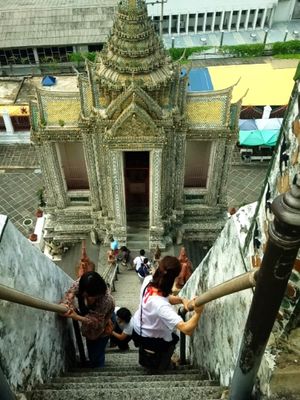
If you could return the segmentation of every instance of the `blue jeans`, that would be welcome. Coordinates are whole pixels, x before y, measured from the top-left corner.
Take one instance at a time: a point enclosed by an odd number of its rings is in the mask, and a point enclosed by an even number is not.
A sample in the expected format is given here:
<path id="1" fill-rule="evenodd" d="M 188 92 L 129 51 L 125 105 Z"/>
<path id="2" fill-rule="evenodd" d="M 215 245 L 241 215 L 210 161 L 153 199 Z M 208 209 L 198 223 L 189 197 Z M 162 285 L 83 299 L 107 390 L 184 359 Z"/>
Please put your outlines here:
<path id="1" fill-rule="evenodd" d="M 90 362 L 92 367 L 95 368 L 99 368 L 104 367 L 105 363 L 105 349 L 109 339 L 109 336 L 104 336 L 106 337 L 101 337 L 95 340 L 90 340 L 86 339 L 87 348 Z"/>

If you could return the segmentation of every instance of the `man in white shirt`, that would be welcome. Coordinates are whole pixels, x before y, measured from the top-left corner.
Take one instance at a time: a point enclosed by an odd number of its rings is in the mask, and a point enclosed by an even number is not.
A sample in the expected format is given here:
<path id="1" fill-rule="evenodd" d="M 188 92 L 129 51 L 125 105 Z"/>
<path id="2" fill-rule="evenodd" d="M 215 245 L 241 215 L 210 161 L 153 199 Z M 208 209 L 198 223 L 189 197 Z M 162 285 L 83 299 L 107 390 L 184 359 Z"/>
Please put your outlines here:
<path id="1" fill-rule="evenodd" d="M 111 335 L 110 341 L 111 345 L 117 345 L 120 350 L 129 350 L 128 344 L 132 337 L 133 327 L 132 315 L 130 311 L 124 307 L 120 308 L 119 306 L 115 308 L 116 317 L 116 321 L 114 329 Z"/>
<path id="2" fill-rule="evenodd" d="M 141 249 L 140 251 L 140 255 L 134 258 L 136 259 L 133 260 L 133 264 L 135 268 L 135 269 L 137 273 L 139 269 L 145 258 L 145 250 Z"/>

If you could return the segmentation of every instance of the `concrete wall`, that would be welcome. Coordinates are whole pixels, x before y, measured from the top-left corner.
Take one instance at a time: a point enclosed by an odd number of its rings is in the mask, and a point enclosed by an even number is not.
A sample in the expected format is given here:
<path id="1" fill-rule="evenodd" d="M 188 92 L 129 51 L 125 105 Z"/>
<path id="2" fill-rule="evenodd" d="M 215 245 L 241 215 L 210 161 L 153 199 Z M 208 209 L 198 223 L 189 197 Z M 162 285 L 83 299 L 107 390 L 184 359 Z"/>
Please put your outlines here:
<path id="1" fill-rule="evenodd" d="M 274 15 L 274 22 L 285 21 L 289 21 L 292 17 L 293 12 L 295 4 L 295 0 L 289 0 L 285 1 L 279 2 L 275 10 Z"/>
<path id="2" fill-rule="evenodd" d="M 254 1 L 246 0 L 241 1 L 239 0 L 213 0 L 209 2 L 202 2 L 199 5 L 199 0 L 190 0 L 187 2 L 180 0 L 169 0 L 164 6 L 164 14 L 167 15 L 171 14 L 175 15 L 178 14 L 199 13 L 219 11 L 243 10 L 252 9 L 271 8 L 279 1 L 261 0 L 252 0 Z M 154 6 L 150 5 L 148 7 L 148 11 L 150 16 L 155 15 L 160 15 L 161 6 L 159 4 Z"/>
<path id="3" fill-rule="evenodd" d="M 222 384 L 228 385 L 231 379 L 243 331 L 252 297 L 252 289 L 241 292 L 212 302 L 206 306 L 197 331 L 188 342 L 188 351 L 191 361 L 208 371 L 214 376 L 219 377 Z M 252 217 L 255 211 L 256 203 L 239 210 L 237 214 L 229 219 L 219 237 L 210 251 L 191 277 L 182 294 L 189 298 L 204 292 L 208 289 L 245 272 L 250 269 L 250 265 L 245 265 L 241 252 L 241 246 L 246 230 L 250 225 Z"/>
<path id="4" fill-rule="evenodd" d="M 243 207 L 228 221 L 219 237 L 206 257 L 198 267 L 180 294 L 190 298 L 224 281 L 251 269 L 254 256 L 259 266 L 263 256 L 264 250 L 268 235 L 268 226 L 273 217 L 267 206 L 282 192 L 287 191 L 292 182 L 295 175 L 299 170 L 300 156 L 298 140 L 293 131 L 293 124 L 295 120 L 299 120 L 299 108 L 298 104 L 299 86 L 298 81 L 294 87 L 287 114 L 274 156 L 266 178 L 265 186 L 262 190 L 259 202 Z M 197 333 L 187 342 L 187 349 L 190 359 L 197 365 L 208 371 L 225 385 L 230 384 L 238 354 L 243 331 L 252 297 L 252 290 L 247 290 L 212 302 L 206 306 Z M 300 300 L 300 271 L 295 265 L 289 283 L 290 290 L 283 300 L 278 317 L 276 321 L 259 371 L 260 387 L 264 394 L 270 395 L 270 380 L 276 365 L 276 357 L 279 353 L 276 344 L 294 317 L 294 312 Z M 284 153 L 289 157 L 286 163 L 281 160 Z M 254 247 L 254 234 L 260 245 Z"/>
<path id="5" fill-rule="evenodd" d="M 72 332 L 70 321 L 64 319 L 53 313 L 47 312 L 0 300 L 0 366 L 11 388 L 15 391 L 20 391 L 45 380 L 52 376 L 59 374 L 66 366 L 69 355 L 75 352 L 71 349 L 69 353 L 66 348 L 72 344 L 71 336 Z M 5 216 L 0 215 L 0 283 L 24 292 L 33 296 L 42 298 L 53 303 L 58 303 L 66 290 L 73 281 L 48 258 L 31 244 L 14 226 Z"/>

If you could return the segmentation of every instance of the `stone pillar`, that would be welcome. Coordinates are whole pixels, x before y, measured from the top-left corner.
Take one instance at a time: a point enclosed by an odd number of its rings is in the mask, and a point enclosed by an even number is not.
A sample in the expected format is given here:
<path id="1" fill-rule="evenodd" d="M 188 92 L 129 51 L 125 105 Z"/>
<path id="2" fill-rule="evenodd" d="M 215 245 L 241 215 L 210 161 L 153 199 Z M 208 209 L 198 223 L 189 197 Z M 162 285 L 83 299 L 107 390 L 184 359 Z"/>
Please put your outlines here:
<path id="1" fill-rule="evenodd" d="M 180 34 L 180 24 L 181 16 L 182 15 L 178 14 L 177 27 L 177 34 Z"/>
<path id="2" fill-rule="evenodd" d="M 2 114 L 7 135 L 8 134 L 13 134 L 14 132 L 14 128 L 12 123 L 11 118 L 8 111 L 5 109 L 3 109 L 2 112 Z"/>
<path id="3" fill-rule="evenodd" d="M 169 23 L 168 34 L 171 35 L 172 33 L 172 14 L 170 14 L 169 17 Z"/>
<path id="4" fill-rule="evenodd" d="M 261 26 L 262 30 L 264 28 L 267 14 L 267 8 L 265 8 L 263 14 Z"/>
<path id="5" fill-rule="evenodd" d="M 60 165 L 58 156 L 56 148 L 54 143 L 47 142 L 43 144 L 44 158 L 48 176 L 49 180 L 50 187 L 46 187 L 47 194 L 54 189 L 56 196 L 56 204 L 57 208 L 62 209 L 66 208 L 68 206 L 69 202 L 67 194 L 67 190 L 63 174 L 63 171 Z"/>
<path id="6" fill-rule="evenodd" d="M 207 18 L 207 13 L 204 13 L 203 28 L 203 32 L 206 32 L 206 28 Z"/>
<path id="7" fill-rule="evenodd" d="M 213 12 L 212 22 L 211 27 L 211 31 L 214 32 L 215 30 L 215 24 L 216 16 L 216 12 Z"/>
<path id="8" fill-rule="evenodd" d="M 198 11 L 195 15 L 195 20 L 194 33 L 196 34 L 197 33 L 198 21 Z"/>
<path id="9" fill-rule="evenodd" d="M 234 143 L 230 141 L 226 143 L 225 149 L 225 153 L 223 166 L 221 179 L 220 188 L 220 192 L 218 204 L 222 206 L 227 207 L 227 202 L 228 184 L 228 180 L 229 172 L 231 161 L 234 145 Z"/>
<path id="10" fill-rule="evenodd" d="M 115 223 L 118 230 L 120 230 L 119 235 L 121 231 L 126 231 L 126 213 L 125 206 L 124 183 L 123 163 L 122 156 L 122 151 L 117 151 L 113 150 L 115 151 L 110 151 L 110 158 L 112 185 L 113 202 Z"/>
<path id="11" fill-rule="evenodd" d="M 225 11 L 223 11 L 221 15 L 220 26 L 220 31 L 224 30 L 223 29 L 224 19 L 225 15 Z"/>
<path id="12" fill-rule="evenodd" d="M 231 31 L 231 27 L 233 15 L 233 11 L 231 9 L 228 23 L 228 31 Z"/>
<path id="13" fill-rule="evenodd" d="M 93 211 L 99 211 L 101 208 L 98 189 L 98 183 L 97 176 L 95 168 L 95 163 L 93 147 L 93 141 L 90 135 L 85 132 L 82 133 L 83 142 L 83 146 L 86 164 L 86 167 L 89 181 L 89 185 L 91 204 Z"/>
<path id="14" fill-rule="evenodd" d="M 273 20 L 275 11 L 274 6 L 273 6 L 271 10 L 270 18 L 269 23 L 269 28 L 272 28 Z"/>
<path id="15" fill-rule="evenodd" d="M 150 152 L 151 157 L 151 161 L 150 166 L 151 170 L 150 174 L 151 182 L 151 199 L 150 220 L 150 225 L 155 226 L 159 225 L 161 221 L 161 179 L 162 157 L 162 150 L 154 150 Z"/>
<path id="16" fill-rule="evenodd" d="M 161 177 L 162 171 L 162 150 L 153 150 L 150 154 L 150 183 L 150 191 L 151 195 L 150 210 L 150 225 L 149 242 L 150 248 L 155 248 L 158 244 L 160 248 L 165 248 L 165 244 L 163 240 L 164 233 L 164 229 L 162 225 L 161 214 L 161 185 L 162 181 Z"/>
<path id="17" fill-rule="evenodd" d="M 39 60 L 38 51 L 37 53 L 37 48 L 34 47 L 33 49 L 33 53 L 36 65 L 39 65 L 40 64 Z"/>
<path id="18" fill-rule="evenodd" d="M 189 32 L 189 14 L 187 14 L 186 17 L 186 34 L 190 33 Z"/>
<path id="19" fill-rule="evenodd" d="M 248 28 L 250 13 L 250 9 L 248 9 L 247 12 L 245 22 L 245 30 L 249 29 Z"/>
<path id="20" fill-rule="evenodd" d="M 236 27 L 236 30 L 239 31 L 241 19 L 242 14 L 242 10 L 239 10 L 238 15 Z"/>
<path id="21" fill-rule="evenodd" d="M 256 9 L 253 22 L 253 29 L 256 29 L 256 25 L 258 16 L 259 9 Z"/>

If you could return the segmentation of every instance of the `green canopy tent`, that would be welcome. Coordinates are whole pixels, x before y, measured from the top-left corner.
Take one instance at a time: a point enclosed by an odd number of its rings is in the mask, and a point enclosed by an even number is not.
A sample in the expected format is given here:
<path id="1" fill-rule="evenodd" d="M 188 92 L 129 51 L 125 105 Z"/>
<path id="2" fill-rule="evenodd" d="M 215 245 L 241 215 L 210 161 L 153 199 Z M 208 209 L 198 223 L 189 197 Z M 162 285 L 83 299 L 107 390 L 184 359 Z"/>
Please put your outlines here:
<path id="1" fill-rule="evenodd" d="M 270 119 L 242 120 L 239 121 L 239 125 L 240 129 L 239 134 L 239 144 L 242 146 L 264 146 L 275 147 L 279 135 L 282 119 L 280 118 L 272 118 Z"/>

